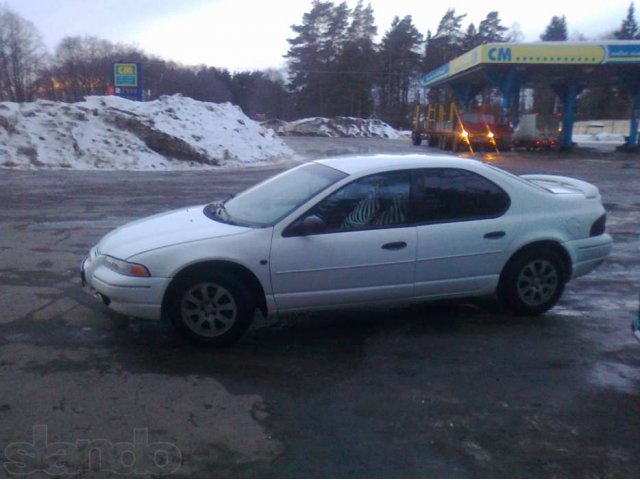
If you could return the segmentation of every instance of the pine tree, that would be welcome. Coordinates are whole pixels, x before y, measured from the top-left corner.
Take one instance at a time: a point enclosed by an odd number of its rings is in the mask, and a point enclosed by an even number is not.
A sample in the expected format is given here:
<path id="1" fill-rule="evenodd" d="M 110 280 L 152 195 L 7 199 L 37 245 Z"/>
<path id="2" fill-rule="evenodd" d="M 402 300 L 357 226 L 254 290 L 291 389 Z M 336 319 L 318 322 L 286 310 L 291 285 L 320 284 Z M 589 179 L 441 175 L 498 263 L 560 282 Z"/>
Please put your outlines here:
<path id="1" fill-rule="evenodd" d="M 302 24 L 291 27 L 298 36 L 288 40 L 290 47 L 285 57 L 289 59 L 289 66 L 291 74 L 290 88 L 294 91 L 297 101 L 297 108 L 300 115 L 307 115 L 311 114 L 326 115 L 330 113 L 331 84 L 335 82 L 337 62 L 347 39 L 348 18 L 349 10 L 345 2 L 336 7 L 333 3 L 314 0 L 310 12 L 304 14 Z"/>
<path id="2" fill-rule="evenodd" d="M 431 36 L 429 31 L 425 54 L 424 67 L 426 71 L 432 70 L 446 63 L 460 55 L 464 51 L 463 46 L 465 35 L 462 31 L 462 21 L 467 14 L 456 15 L 455 9 L 448 9 L 440 22 L 435 35 Z"/>
<path id="3" fill-rule="evenodd" d="M 376 65 L 376 49 L 374 41 L 377 32 L 371 3 L 364 7 L 362 0 L 359 0 L 350 17 L 351 21 L 347 30 L 347 37 L 338 64 L 337 84 L 334 92 L 333 101 L 335 114 L 361 117 L 370 115 L 373 110 L 372 92 Z"/>
<path id="4" fill-rule="evenodd" d="M 508 30 L 508 28 L 501 25 L 501 21 L 499 18 L 497 11 L 493 11 L 488 14 L 484 20 L 479 23 L 478 35 L 482 44 L 504 42 L 505 40 L 505 34 Z"/>
<path id="5" fill-rule="evenodd" d="M 449 8 L 441 20 L 437 29 L 435 37 L 445 37 L 449 40 L 451 44 L 457 44 L 463 35 L 461 25 L 462 21 L 466 16 L 466 14 L 456 15 L 455 9 Z"/>
<path id="6" fill-rule="evenodd" d="M 566 17 L 563 15 L 562 17 L 554 16 L 552 18 L 544 33 L 539 37 L 543 41 L 566 41 L 568 37 L 567 28 Z"/>
<path id="7" fill-rule="evenodd" d="M 411 16 L 405 16 L 401 21 L 399 17 L 395 17 L 390 28 L 382 39 L 379 53 L 381 74 L 380 78 L 382 109 L 386 120 L 398 126 L 405 124 L 408 111 L 409 93 L 412 82 L 415 81 L 420 72 L 420 56 L 418 49 L 423 41 L 423 37 L 415 27 Z"/>
<path id="8" fill-rule="evenodd" d="M 329 61 L 335 61 L 340 55 L 348 38 L 349 19 L 351 12 L 344 0 L 343 2 L 336 6 L 332 5 L 330 13 L 328 29 L 326 33 L 326 42 L 325 40 L 326 55 Z"/>
<path id="9" fill-rule="evenodd" d="M 635 7 L 633 2 L 629 5 L 627 16 L 622 22 L 620 29 L 614 32 L 615 39 L 620 40 L 631 40 L 639 38 L 638 31 L 638 26 L 637 22 L 635 18 Z"/>
<path id="10" fill-rule="evenodd" d="M 482 42 L 474 23 L 470 23 L 468 26 L 465 34 L 461 41 L 461 48 L 462 52 L 466 52 L 482 44 Z"/>
<path id="11" fill-rule="evenodd" d="M 376 26 L 372 7 L 370 3 L 365 7 L 363 9 L 363 0 L 358 0 L 358 2 L 351 14 L 351 23 L 348 29 L 348 37 L 349 41 L 354 42 L 363 41 L 369 43 L 373 43 L 374 39 L 377 34 L 377 28 Z"/>

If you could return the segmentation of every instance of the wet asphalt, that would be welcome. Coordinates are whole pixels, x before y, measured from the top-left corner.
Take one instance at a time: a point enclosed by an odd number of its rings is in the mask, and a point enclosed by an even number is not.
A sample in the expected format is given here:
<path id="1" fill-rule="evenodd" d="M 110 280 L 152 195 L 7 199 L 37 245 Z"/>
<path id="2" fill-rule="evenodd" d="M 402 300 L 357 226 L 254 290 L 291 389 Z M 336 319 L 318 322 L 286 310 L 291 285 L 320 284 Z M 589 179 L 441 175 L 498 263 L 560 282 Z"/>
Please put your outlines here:
<path id="1" fill-rule="evenodd" d="M 640 473 L 640 344 L 631 336 L 630 323 L 637 314 L 640 289 L 640 155 L 602 153 L 591 149 L 567 154 L 528 153 L 478 154 L 487 160 L 514 173 L 547 173 L 573 176 L 599 185 L 608 214 L 608 230 L 616 242 L 610 259 L 596 271 L 569 284 L 558 306 L 541 317 L 513 317 L 491 300 L 426 304 L 403 308 L 331 312 L 257 319 L 248 334 L 235 346 L 221 350 L 195 348 L 178 337 L 169 325 L 126 318 L 108 310 L 81 289 L 78 267 L 86 252 L 109 230 L 130 220 L 177 207 L 206 203 L 242 189 L 285 168 L 288 164 L 237 171 L 159 172 L 0 171 L 0 477 L 73 476 L 292 477 L 637 477 Z M 431 149 L 410 147 L 408 140 L 290 138 L 286 140 L 303 159 L 348 153 L 428 153 Z"/>

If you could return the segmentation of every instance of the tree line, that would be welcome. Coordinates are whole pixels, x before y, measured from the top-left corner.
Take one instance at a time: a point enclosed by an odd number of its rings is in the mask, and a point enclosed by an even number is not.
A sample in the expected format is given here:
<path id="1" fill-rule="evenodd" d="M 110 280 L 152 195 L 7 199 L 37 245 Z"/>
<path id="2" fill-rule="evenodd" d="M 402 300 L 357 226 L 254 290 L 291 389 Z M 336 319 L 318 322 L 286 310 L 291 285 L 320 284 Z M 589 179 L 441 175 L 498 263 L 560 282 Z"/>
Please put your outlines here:
<path id="1" fill-rule="evenodd" d="M 395 17 L 378 42 L 378 32 L 372 7 L 361 0 L 352 9 L 344 2 L 314 0 L 300 23 L 291 27 L 286 70 L 232 72 L 208 66 L 186 66 L 147 54 L 135 47 L 88 36 L 65 37 L 51 54 L 47 51 L 35 26 L 5 6 L 0 6 L 0 101 L 26 102 L 39 98 L 71 102 L 81 100 L 85 95 L 105 95 L 110 83 L 110 71 L 114 62 L 138 62 L 142 64 L 145 89 L 150 100 L 168 94 L 180 93 L 198 100 L 217 102 L 229 101 L 240 106 L 247 115 L 286 119 L 312 116 L 375 116 L 399 127 L 409 124 L 411 107 L 420 91 L 419 82 L 421 75 L 480 45 L 487 43 L 523 41 L 523 37 L 517 24 L 508 28 L 503 25 L 497 11 L 490 11 L 477 26 L 473 23 L 464 25 L 466 16 L 450 8 L 441 19 L 436 30 L 422 34 L 411 16 Z M 624 91 L 604 88 L 586 91 L 582 96 L 590 100 L 579 104 L 578 114 L 604 118 L 622 114 L 617 109 L 627 108 L 628 96 Z M 631 3 L 626 17 L 609 37 L 617 39 L 640 39 L 634 4 Z M 564 41 L 568 39 L 566 17 L 555 15 L 539 38 L 544 41 Z M 553 94 L 541 92 L 537 97 L 537 108 L 548 108 L 553 102 Z"/>
<path id="2" fill-rule="evenodd" d="M 71 102 L 80 101 L 87 95 L 105 95 L 111 83 L 111 71 L 114 62 L 141 63 L 145 89 L 148 99 L 155 99 L 162 95 L 180 93 L 198 100 L 216 102 L 231 102 L 238 105 L 249 115 L 262 114 L 269 117 L 291 118 L 290 94 L 287 90 L 284 73 L 274 70 L 231 73 L 225 69 L 203 66 L 186 66 L 147 54 L 134 46 L 116 43 L 92 36 L 73 36 L 63 38 L 52 53 L 47 52 L 39 33 L 33 24 L 5 6 L 0 5 L 0 101 L 22 102 L 43 99 Z"/>

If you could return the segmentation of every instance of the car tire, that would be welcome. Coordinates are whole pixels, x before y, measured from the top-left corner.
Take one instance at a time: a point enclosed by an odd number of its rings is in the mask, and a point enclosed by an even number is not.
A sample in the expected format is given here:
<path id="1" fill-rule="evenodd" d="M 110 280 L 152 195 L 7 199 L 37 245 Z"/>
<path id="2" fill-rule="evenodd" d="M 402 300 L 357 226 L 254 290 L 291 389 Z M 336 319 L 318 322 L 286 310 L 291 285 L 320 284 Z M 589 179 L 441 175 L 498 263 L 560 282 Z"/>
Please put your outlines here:
<path id="1" fill-rule="evenodd" d="M 565 269 L 559 255 L 549 248 L 537 248 L 522 252 L 511 259 L 503 270 L 498 290 L 499 297 L 508 308 L 519 315 L 539 315 L 552 308 L 562 295 L 566 281 Z"/>
<path id="2" fill-rule="evenodd" d="M 210 274 L 206 272 L 196 272 L 178 281 L 171 293 L 168 306 L 168 314 L 175 327 L 189 340 L 200 345 L 211 346 L 227 346 L 238 340 L 245 332 L 250 325 L 256 309 L 255 302 L 247 288 L 234 276 L 222 274 Z"/>

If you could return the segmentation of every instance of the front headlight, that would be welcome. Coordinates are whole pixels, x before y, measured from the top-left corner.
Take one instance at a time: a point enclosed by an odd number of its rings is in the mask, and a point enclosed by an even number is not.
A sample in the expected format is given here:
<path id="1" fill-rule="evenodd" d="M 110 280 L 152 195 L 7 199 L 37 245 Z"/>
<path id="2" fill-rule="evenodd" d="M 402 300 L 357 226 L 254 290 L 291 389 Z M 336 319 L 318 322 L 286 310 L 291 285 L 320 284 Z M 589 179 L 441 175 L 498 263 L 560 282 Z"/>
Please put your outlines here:
<path id="1" fill-rule="evenodd" d="M 106 256 L 104 262 L 105 266 L 114 271 L 123 275 L 131 276 L 136 277 L 151 277 L 149 270 L 143 265 L 124 261 L 110 256 Z"/>

